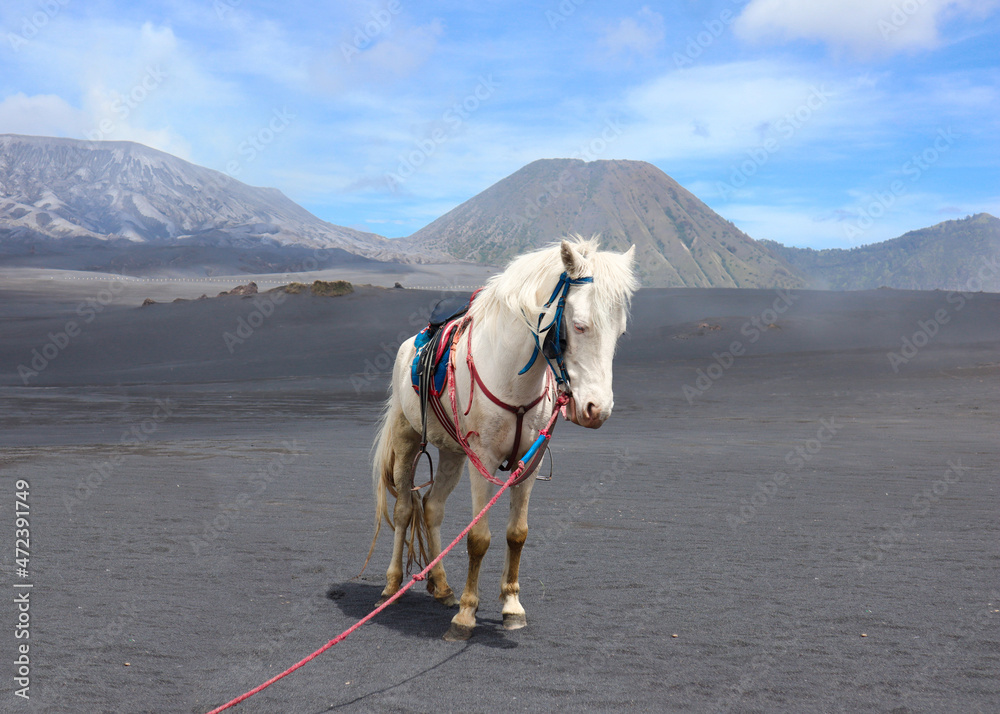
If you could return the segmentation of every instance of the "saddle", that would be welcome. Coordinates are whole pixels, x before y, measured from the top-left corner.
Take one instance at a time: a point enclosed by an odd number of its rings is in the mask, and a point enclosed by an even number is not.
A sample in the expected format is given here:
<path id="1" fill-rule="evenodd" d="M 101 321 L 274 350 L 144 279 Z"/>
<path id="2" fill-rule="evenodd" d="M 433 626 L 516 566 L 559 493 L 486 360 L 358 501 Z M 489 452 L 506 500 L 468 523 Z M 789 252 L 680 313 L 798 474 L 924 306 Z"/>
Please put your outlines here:
<path id="1" fill-rule="evenodd" d="M 426 410 L 426 397 L 432 394 L 439 397 L 444 388 L 452 341 L 449 339 L 458 323 L 458 319 L 468 311 L 473 295 L 448 297 L 438 301 L 432 310 L 428 324 L 415 338 L 416 353 L 411 364 L 411 382 L 416 392 L 421 395 L 421 407 L 422 415 Z"/>
<path id="2" fill-rule="evenodd" d="M 440 402 L 440 397 L 445 388 L 452 344 L 452 337 L 470 306 L 475 294 L 467 296 L 454 296 L 439 300 L 432 309 L 428 324 L 415 338 L 416 351 L 411 366 L 411 382 L 420 399 L 420 409 L 422 428 L 420 448 L 413 460 L 414 473 L 420 456 L 426 456 L 430 471 L 430 480 L 421 486 L 415 486 L 414 491 L 433 483 L 433 463 L 427 449 L 427 406 L 436 407 Z"/>

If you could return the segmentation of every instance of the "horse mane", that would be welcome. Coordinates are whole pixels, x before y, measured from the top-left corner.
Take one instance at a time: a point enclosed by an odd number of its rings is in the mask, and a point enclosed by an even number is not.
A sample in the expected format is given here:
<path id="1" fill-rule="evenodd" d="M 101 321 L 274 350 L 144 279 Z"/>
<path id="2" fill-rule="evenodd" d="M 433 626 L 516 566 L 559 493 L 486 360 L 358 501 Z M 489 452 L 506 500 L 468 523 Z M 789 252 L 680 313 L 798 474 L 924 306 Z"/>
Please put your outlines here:
<path id="1" fill-rule="evenodd" d="M 491 277 L 473 302 L 469 312 L 477 324 L 490 324 L 513 316 L 520 317 L 531 330 L 535 331 L 539 313 L 554 311 L 555 305 L 546 310 L 543 304 L 549 299 L 564 268 L 560 252 L 561 241 L 556 241 L 543 248 L 514 258 L 502 272 Z M 594 280 L 590 287 L 593 291 L 592 318 L 595 329 L 605 331 L 617 309 L 629 310 L 632 295 L 639 285 L 630 260 L 621 254 L 599 250 L 599 238 L 585 239 L 578 235 L 570 235 L 567 239 L 583 258 L 584 267 L 580 276 L 592 276 Z M 495 329 L 487 331 L 496 336 Z"/>

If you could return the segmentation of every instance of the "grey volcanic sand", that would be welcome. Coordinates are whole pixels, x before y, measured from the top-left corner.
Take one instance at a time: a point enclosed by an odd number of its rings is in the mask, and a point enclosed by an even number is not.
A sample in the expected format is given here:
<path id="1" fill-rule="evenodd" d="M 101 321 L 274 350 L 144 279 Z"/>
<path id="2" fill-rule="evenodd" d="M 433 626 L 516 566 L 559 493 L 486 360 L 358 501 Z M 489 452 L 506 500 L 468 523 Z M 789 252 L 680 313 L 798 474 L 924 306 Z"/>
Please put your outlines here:
<path id="1" fill-rule="evenodd" d="M 501 629 L 498 596 L 506 506 L 493 513 L 494 544 L 484 566 L 479 627 L 467 644 L 441 641 L 451 615 L 420 588 L 341 644 L 236 709 L 245 712 L 403 711 L 997 711 L 1000 707 L 1000 553 L 997 417 L 1000 388 L 1000 296 L 888 291 L 841 293 L 710 290 L 644 290 L 636 297 L 632 325 L 615 358 L 616 413 L 599 432 L 560 423 L 553 442 L 555 479 L 534 489 L 521 583 L 529 627 L 512 633 Z M 0 709 L 54 712 L 204 712 L 295 663 L 367 613 L 378 597 L 391 544 L 384 532 L 368 572 L 356 579 L 370 541 L 372 521 L 368 451 L 387 382 L 387 356 L 439 295 L 433 292 L 367 288 L 343 298 L 287 297 L 239 344 L 224 340 L 263 303 L 238 297 L 148 306 L 117 300 L 85 323 L 84 293 L 54 297 L 30 291 L 0 293 L 0 423 L 11 552 L 15 479 L 31 484 L 31 700 L 13 702 L 15 605 L 0 607 L 8 633 L 0 647 Z M 26 385 L 17 371 L 72 321 L 81 329 Z M 468 522 L 471 502 L 465 483 L 452 495 L 443 530 L 448 539 Z M 932 333 L 908 362 L 893 368 L 887 355 L 920 332 Z M 464 583 L 464 545 L 445 561 L 454 588 Z M 4 570 L 15 581 L 11 554 Z"/>

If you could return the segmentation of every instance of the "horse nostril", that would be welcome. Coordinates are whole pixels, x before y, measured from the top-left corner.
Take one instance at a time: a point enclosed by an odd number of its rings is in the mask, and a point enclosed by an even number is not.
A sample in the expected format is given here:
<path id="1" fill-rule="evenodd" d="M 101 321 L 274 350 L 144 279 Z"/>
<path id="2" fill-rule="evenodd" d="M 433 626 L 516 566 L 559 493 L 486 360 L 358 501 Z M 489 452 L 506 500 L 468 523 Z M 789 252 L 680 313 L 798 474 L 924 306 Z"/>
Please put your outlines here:
<path id="1" fill-rule="evenodd" d="M 592 402 L 588 402 L 584 410 L 584 416 L 588 421 L 592 421 L 598 418 L 600 411 L 599 407 Z"/>

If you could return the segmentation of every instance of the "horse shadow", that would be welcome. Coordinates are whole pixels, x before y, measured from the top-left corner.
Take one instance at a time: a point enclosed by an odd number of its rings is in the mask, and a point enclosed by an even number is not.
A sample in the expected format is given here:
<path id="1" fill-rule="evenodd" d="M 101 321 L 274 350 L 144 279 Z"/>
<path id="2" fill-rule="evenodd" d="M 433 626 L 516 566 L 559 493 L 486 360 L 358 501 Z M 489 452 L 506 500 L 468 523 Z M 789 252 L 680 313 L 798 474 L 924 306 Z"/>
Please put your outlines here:
<path id="1" fill-rule="evenodd" d="M 388 628 L 405 636 L 423 640 L 441 639 L 449 626 L 457 607 L 448 608 L 437 602 L 418 584 L 373 619 L 369 624 Z M 359 620 L 370 613 L 381 595 L 382 586 L 362 581 L 353 580 L 330 585 L 326 593 L 326 598 L 337 606 L 345 616 L 353 620 Z M 481 614 L 477 616 L 477 625 L 471 638 L 466 644 L 502 649 L 515 648 L 519 645 L 504 628 L 501 617 L 488 617 Z M 456 648 L 462 647 L 461 643 L 456 643 Z"/>

